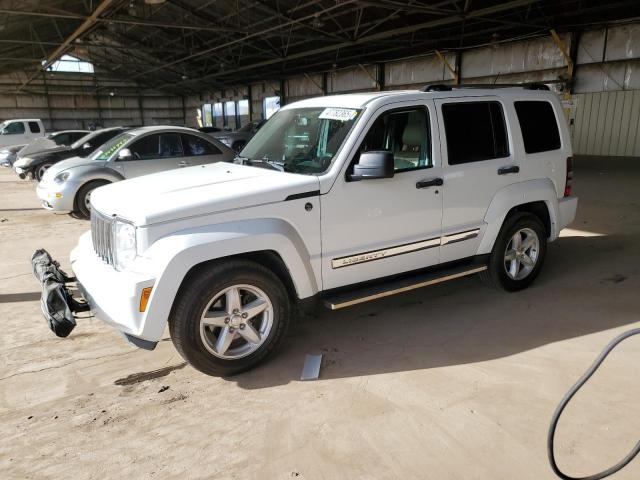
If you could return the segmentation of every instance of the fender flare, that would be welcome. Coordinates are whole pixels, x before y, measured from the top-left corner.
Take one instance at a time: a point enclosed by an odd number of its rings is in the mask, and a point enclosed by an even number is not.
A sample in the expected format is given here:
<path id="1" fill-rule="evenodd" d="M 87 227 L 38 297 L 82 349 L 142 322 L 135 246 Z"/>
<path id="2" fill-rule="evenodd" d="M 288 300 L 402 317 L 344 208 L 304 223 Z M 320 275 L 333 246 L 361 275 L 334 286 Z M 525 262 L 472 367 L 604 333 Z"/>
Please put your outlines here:
<path id="1" fill-rule="evenodd" d="M 313 261 L 300 235 L 288 222 L 275 218 L 267 218 L 233 222 L 189 229 L 176 232 L 155 242 L 143 255 L 143 260 L 156 266 L 155 282 L 149 302 L 142 337 L 156 340 L 161 338 L 176 296 L 186 276 L 192 268 L 209 261 L 234 256 L 264 251 L 273 251 L 279 255 L 287 268 L 298 298 L 310 297 L 317 293 L 319 280 L 311 265 Z"/>
<path id="2" fill-rule="evenodd" d="M 552 241 L 556 239 L 559 233 L 558 228 L 558 202 L 557 193 L 551 179 L 536 179 L 509 185 L 496 192 L 484 217 L 485 227 L 483 236 L 478 248 L 477 255 L 490 253 L 506 217 L 510 210 L 517 206 L 533 202 L 544 202 L 548 208 L 551 230 L 549 240 Z"/>

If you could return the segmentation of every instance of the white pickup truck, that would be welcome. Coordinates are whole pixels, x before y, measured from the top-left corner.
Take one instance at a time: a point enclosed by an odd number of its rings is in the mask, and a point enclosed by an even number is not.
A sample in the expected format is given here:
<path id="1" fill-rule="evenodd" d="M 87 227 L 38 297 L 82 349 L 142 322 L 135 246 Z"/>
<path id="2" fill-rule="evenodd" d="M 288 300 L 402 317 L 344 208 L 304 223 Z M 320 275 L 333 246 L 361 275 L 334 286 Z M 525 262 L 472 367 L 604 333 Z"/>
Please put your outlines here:
<path id="1" fill-rule="evenodd" d="M 29 143 L 33 140 L 39 137 L 44 137 L 46 134 L 42 121 L 39 119 L 12 119 L 3 121 L 0 125 L 0 147 L 19 145 L 25 145 Z"/>
<path id="2" fill-rule="evenodd" d="M 543 264 L 547 246 L 575 216 L 578 200 L 571 195 L 571 144 L 561 105 L 555 94 L 538 87 L 487 89 L 434 86 L 418 91 L 390 91 L 315 98 L 284 106 L 249 142 L 233 163 L 218 163 L 140 177 L 99 188 L 93 192 L 91 230 L 82 236 L 71 257 L 74 279 L 88 306 L 71 299 L 60 304 L 50 300 L 45 281 L 42 307 L 53 329 L 70 315 L 64 312 L 91 308 L 95 315 L 120 330 L 130 342 L 153 350 L 167 324 L 178 352 L 198 370 L 211 375 L 230 375 L 252 368 L 277 349 L 299 305 L 318 300 L 332 310 L 478 272 L 490 284 L 512 292 L 526 287 L 536 278 Z"/>

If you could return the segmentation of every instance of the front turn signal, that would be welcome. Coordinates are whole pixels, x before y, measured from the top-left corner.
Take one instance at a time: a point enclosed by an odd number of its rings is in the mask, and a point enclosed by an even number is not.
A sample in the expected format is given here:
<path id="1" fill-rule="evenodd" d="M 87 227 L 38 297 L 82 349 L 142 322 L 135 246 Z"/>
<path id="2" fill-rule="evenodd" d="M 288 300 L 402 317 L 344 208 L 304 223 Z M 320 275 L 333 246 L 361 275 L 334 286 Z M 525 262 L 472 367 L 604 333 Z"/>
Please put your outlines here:
<path id="1" fill-rule="evenodd" d="M 145 312 L 153 287 L 146 287 L 142 289 L 140 298 L 139 309 L 140 312 Z"/>

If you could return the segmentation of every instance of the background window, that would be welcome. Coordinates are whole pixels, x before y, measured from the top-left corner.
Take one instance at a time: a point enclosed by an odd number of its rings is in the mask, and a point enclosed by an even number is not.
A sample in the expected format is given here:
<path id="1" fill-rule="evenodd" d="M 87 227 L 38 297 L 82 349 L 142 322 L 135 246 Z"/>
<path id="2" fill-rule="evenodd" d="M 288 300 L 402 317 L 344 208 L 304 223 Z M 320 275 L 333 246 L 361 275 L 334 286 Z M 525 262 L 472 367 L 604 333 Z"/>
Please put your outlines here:
<path id="1" fill-rule="evenodd" d="M 220 128 L 222 128 L 224 125 L 223 110 L 223 106 L 221 102 L 218 102 L 213 104 L 213 126 Z"/>
<path id="2" fill-rule="evenodd" d="M 4 133 L 9 134 L 21 134 L 25 133 L 25 128 L 23 123 L 21 122 L 13 122 L 9 124 L 4 128 Z"/>
<path id="3" fill-rule="evenodd" d="M 273 96 L 271 97 L 267 97 L 263 99 L 263 117 L 265 120 L 268 119 L 276 112 L 280 109 L 280 96 Z"/>
<path id="4" fill-rule="evenodd" d="M 218 155 L 222 153 L 219 149 L 209 142 L 201 138 L 192 135 L 182 134 L 182 143 L 184 150 L 186 156 L 214 155 Z"/>
<path id="5" fill-rule="evenodd" d="M 498 102 L 463 102 L 457 103 L 443 104 L 442 110 L 447 141 L 448 157 L 449 165 L 459 164 L 505 157 L 509 155 L 507 136 L 502 107 Z"/>
<path id="6" fill-rule="evenodd" d="M 225 111 L 225 125 L 233 130 L 237 129 L 236 118 L 236 105 L 234 101 L 229 101 L 224 103 Z"/>
<path id="7" fill-rule="evenodd" d="M 422 109 L 395 111 L 385 113 L 378 117 L 368 132 L 360 148 L 360 152 L 385 150 L 394 153 L 395 172 L 416 168 L 432 166 L 430 157 L 431 147 L 429 122 L 427 110 Z"/>
<path id="8" fill-rule="evenodd" d="M 41 131 L 39 124 L 36 122 L 28 122 L 31 133 L 40 133 Z"/>
<path id="9" fill-rule="evenodd" d="M 238 101 L 237 110 L 237 115 L 239 120 L 238 127 L 245 125 L 249 122 L 249 102 L 247 99 Z"/>
<path id="10" fill-rule="evenodd" d="M 203 114 L 202 115 L 202 126 L 205 127 L 209 126 L 213 126 L 213 108 L 212 104 L 204 104 L 202 110 Z"/>
<path id="11" fill-rule="evenodd" d="M 544 101 L 516 101 L 514 103 L 522 134 L 526 153 L 535 153 L 560 149 L 561 145 L 558 127 L 552 105 L 548 102 Z"/>

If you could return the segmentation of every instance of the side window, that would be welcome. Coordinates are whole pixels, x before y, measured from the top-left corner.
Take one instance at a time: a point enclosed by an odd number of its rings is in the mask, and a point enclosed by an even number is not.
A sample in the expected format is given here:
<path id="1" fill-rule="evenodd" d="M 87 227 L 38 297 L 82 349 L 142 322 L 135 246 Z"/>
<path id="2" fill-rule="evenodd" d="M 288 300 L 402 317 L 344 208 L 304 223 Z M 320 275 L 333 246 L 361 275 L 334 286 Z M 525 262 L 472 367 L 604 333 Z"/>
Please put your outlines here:
<path id="1" fill-rule="evenodd" d="M 505 157 L 509 155 L 509 151 L 507 135 L 502 107 L 499 102 L 461 102 L 442 105 L 442 110 L 447 142 L 448 156 L 448 165 L 453 165 Z"/>
<path id="2" fill-rule="evenodd" d="M 160 134 L 150 134 L 134 142 L 129 148 L 132 154 L 132 160 L 142 160 L 158 158 L 159 154 Z"/>
<path id="3" fill-rule="evenodd" d="M 558 127 L 552 105 L 546 101 L 516 101 L 514 103 L 520 126 L 523 138 L 525 152 L 529 154 L 560 149 L 561 145 Z"/>
<path id="4" fill-rule="evenodd" d="M 182 145 L 179 133 L 170 132 L 160 134 L 160 138 L 159 157 L 174 157 L 183 156 L 183 152 Z"/>
<path id="5" fill-rule="evenodd" d="M 24 134 L 25 132 L 25 128 L 23 123 L 21 122 L 12 122 L 5 127 L 4 132 L 6 134 Z"/>
<path id="6" fill-rule="evenodd" d="M 215 155 L 220 155 L 222 152 L 213 144 L 199 137 L 193 135 L 183 134 L 181 136 L 185 156 Z"/>
<path id="7" fill-rule="evenodd" d="M 389 151 L 394 154 L 395 170 L 397 172 L 419 168 L 432 167 L 430 130 L 428 111 L 424 108 L 396 110 L 384 113 L 379 116 L 369 130 L 359 149 L 359 153 L 370 151 Z"/>
<path id="8" fill-rule="evenodd" d="M 31 133 L 40 133 L 41 131 L 39 124 L 36 122 L 28 122 Z"/>
<path id="9" fill-rule="evenodd" d="M 58 145 L 68 145 L 69 143 L 69 135 L 67 134 L 58 134 L 53 137 L 53 141 Z"/>

